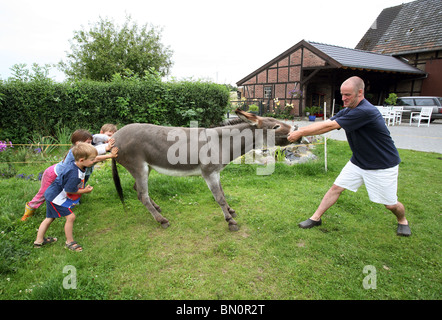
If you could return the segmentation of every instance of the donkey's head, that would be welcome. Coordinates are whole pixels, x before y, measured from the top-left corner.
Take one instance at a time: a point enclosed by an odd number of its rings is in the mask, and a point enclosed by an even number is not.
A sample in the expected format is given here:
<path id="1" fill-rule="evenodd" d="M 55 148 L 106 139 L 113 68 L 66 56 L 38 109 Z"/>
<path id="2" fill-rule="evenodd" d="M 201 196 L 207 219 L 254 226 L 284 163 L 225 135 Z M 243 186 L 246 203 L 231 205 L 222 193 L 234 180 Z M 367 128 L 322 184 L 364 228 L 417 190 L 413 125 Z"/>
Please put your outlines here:
<path id="1" fill-rule="evenodd" d="M 297 126 L 291 126 L 283 122 L 270 117 L 261 117 L 254 114 L 243 111 L 238 108 L 235 111 L 239 118 L 248 123 L 254 126 L 259 129 L 263 129 L 264 133 L 268 130 L 275 130 L 275 145 L 284 146 L 290 144 L 287 138 L 290 133 L 291 132 L 298 129 Z"/>

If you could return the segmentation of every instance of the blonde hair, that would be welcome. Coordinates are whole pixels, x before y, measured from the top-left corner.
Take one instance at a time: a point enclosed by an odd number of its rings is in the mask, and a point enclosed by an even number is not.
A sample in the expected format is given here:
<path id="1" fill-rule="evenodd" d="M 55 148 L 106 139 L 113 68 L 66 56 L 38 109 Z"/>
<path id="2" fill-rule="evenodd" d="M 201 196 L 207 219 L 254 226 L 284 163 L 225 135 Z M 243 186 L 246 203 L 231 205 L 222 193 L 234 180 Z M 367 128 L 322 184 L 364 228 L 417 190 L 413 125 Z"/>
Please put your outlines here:
<path id="1" fill-rule="evenodd" d="M 98 153 L 95 147 L 90 144 L 82 142 L 79 142 L 77 145 L 72 148 L 72 151 L 75 161 L 79 161 L 80 158 L 86 159 L 91 157 L 95 157 L 99 154 Z"/>
<path id="2" fill-rule="evenodd" d="M 104 124 L 101 128 L 101 130 L 104 134 L 104 132 L 111 132 L 115 133 L 117 130 L 117 129 L 116 125 L 112 124 Z"/>

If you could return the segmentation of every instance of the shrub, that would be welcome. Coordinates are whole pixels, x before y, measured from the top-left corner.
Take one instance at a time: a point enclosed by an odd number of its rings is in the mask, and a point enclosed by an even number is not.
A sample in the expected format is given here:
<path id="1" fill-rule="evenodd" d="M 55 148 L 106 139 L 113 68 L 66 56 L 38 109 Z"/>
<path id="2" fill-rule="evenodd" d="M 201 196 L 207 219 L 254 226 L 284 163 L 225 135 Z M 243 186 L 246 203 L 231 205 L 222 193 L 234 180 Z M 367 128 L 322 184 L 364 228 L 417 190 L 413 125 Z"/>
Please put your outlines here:
<path id="1" fill-rule="evenodd" d="M 100 82 L 85 80 L 75 82 L 57 83 L 50 81 L 32 81 L 28 82 L 8 81 L 0 84 L 0 103 L 3 111 L 0 120 L 0 140 L 8 139 L 18 143 L 27 143 L 33 134 L 37 133 L 43 136 L 55 136 L 57 127 L 68 127 L 73 131 L 79 128 L 86 128 L 98 132 L 103 123 L 113 123 L 121 126 L 132 122 L 145 122 L 161 125 L 188 126 L 190 121 L 198 121 L 200 126 L 207 127 L 221 121 L 227 110 L 229 99 L 229 92 L 225 86 L 211 83 L 197 81 L 163 82 L 155 75 L 147 75 L 143 78 L 125 79 L 115 76 L 112 82 Z"/>
<path id="2" fill-rule="evenodd" d="M 390 93 L 388 97 L 388 98 L 385 99 L 385 104 L 395 106 L 396 104 L 396 103 L 398 96 L 394 93 Z"/>

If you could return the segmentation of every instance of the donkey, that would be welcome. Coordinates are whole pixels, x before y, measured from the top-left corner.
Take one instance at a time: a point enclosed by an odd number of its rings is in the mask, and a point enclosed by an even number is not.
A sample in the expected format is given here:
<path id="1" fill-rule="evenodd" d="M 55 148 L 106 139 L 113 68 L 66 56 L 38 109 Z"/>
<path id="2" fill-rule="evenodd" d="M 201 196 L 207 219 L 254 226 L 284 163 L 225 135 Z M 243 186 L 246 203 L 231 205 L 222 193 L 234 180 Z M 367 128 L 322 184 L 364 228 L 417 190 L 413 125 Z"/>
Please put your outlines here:
<path id="1" fill-rule="evenodd" d="M 272 118 L 259 116 L 236 109 L 237 119 L 229 120 L 217 127 L 209 128 L 202 128 L 192 127 L 188 128 L 170 127 L 136 123 L 127 125 L 117 131 L 113 136 L 115 140 L 115 145 L 119 150 L 118 157 L 112 160 L 113 179 L 121 201 L 124 203 L 123 193 L 117 169 L 116 161 L 125 167 L 135 179 L 135 187 L 139 199 L 161 226 L 167 228 L 170 222 L 160 214 L 161 209 L 150 197 L 148 191 L 148 177 L 152 169 L 160 173 L 173 176 L 182 176 L 201 175 L 205 180 L 215 199 L 222 209 L 225 218 L 231 231 L 238 230 L 237 222 L 233 219 L 236 215 L 235 211 L 227 204 L 220 180 L 220 173 L 231 161 L 257 147 L 262 147 L 265 142 L 282 146 L 290 144 L 287 137 L 292 130 L 297 130 L 297 128 Z"/>

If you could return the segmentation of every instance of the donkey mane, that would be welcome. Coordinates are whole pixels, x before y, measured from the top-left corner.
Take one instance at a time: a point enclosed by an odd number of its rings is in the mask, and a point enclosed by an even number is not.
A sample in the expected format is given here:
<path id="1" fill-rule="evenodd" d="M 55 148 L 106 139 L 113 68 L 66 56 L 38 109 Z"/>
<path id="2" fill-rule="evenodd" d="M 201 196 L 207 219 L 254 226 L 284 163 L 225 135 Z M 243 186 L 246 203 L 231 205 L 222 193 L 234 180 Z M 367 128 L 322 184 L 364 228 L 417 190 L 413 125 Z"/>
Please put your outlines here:
<path id="1" fill-rule="evenodd" d="M 228 126 L 239 124 L 241 123 L 245 123 L 245 121 L 240 118 L 234 118 L 232 119 L 228 119 L 221 122 L 217 124 L 210 127 L 210 128 L 214 128 Z"/>

